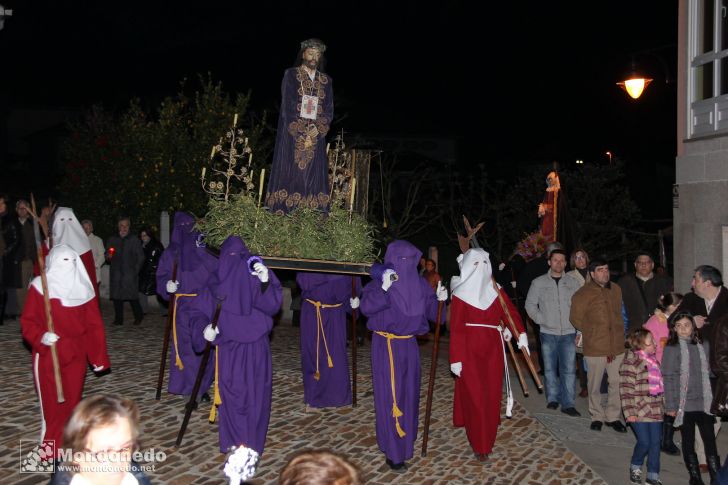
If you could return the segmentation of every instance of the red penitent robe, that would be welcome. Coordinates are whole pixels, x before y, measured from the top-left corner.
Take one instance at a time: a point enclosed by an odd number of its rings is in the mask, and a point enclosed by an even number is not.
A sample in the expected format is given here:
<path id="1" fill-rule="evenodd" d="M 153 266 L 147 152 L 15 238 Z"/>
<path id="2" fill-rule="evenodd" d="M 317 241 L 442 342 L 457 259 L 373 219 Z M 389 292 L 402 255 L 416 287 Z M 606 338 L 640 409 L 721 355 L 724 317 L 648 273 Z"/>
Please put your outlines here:
<path id="1" fill-rule="evenodd" d="M 43 440 L 55 440 L 56 449 L 62 446 L 63 428 L 77 403 L 81 400 L 87 365 L 102 366 L 107 370 L 110 366 L 103 324 L 96 299 L 75 307 L 64 307 L 59 299 L 50 299 L 54 331 L 60 337 L 55 346 L 57 350 L 65 402 L 58 403 L 54 373 L 50 347 L 41 343 L 41 338 L 48 330 L 43 296 L 31 284 L 21 318 L 22 336 L 32 347 L 33 372 L 36 390 L 41 405 Z"/>
<path id="2" fill-rule="evenodd" d="M 492 452 L 500 419 L 504 365 L 503 358 L 503 345 L 498 330 L 489 328 L 466 326 L 466 323 L 497 325 L 508 320 L 497 298 L 487 309 L 481 310 L 453 296 L 451 306 L 451 318 L 450 363 L 463 362 L 461 375 L 455 382 L 453 421 L 455 427 L 465 427 L 468 439 L 475 453 L 488 454 Z M 499 289 L 519 332 L 525 332 L 518 312 L 504 291 Z"/>

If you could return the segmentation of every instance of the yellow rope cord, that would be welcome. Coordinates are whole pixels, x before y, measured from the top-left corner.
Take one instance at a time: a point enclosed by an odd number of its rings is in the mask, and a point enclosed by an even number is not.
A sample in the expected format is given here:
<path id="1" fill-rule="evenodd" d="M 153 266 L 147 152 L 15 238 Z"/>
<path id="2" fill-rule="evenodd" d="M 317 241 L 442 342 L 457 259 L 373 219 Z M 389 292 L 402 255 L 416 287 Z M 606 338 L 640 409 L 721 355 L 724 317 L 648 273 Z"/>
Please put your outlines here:
<path id="1" fill-rule="evenodd" d="M 218 371 L 219 369 L 218 364 L 219 348 L 217 345 L 215 348 L 215 366 L 214 389 L 214 397 L 209 417 L 209 422 L 214 423 L 216 419 L 216 414 L 217 408 L 222 404 L 221 397 L 219 392 L 218 375 Z"/>
<path id="2" fill-rule="evenodd" d="M 183 371 L 184 367 L 183 363 L 180 357 L 178 345 L 176 323 L 177 305 L 179 301 L 179 297 L 196 297 L 198 294 L 177 294 L 175 298 L 173 309 L 172 321 L 173 339 L 175 351 L 175 364 L 179 369 Z"/>
<path id="3" fill-rule="evenodd" d="M 320 379 L 319 364 L 319 347 L 321 338 L 323 338 L 329 368 L 333 368 L 333 362 L 329 352 L 326 337 L 324 332 L 321 312 L 321 308 L 334 308 L 342 306 L 342 303 L 336 304 L 324 304 L 318 301 L 307 299 L 305 300 L 316 307 L 317 325 L 316 350 L 316 371 L 313 378 L 318 381 Z"/>
<path id="4" fill-rule="evenodd" d="M 406 433 L 401 427 L 398 418 L 404 415 L 403 413 L 397 405 L 395 385 L 395 376 L 393 354 L 391 344 L 393 339 L 408 339 L 414 337 L 411 335 L 402 336 L 380 331 L 376 331 L 375 333 L 387 339 L 387 343 L 389 356 L 390 370 L 390 378 L 393 401 L 392 414 L 395 419 L 396 430 L 400 438 L 404 437 Z"/>

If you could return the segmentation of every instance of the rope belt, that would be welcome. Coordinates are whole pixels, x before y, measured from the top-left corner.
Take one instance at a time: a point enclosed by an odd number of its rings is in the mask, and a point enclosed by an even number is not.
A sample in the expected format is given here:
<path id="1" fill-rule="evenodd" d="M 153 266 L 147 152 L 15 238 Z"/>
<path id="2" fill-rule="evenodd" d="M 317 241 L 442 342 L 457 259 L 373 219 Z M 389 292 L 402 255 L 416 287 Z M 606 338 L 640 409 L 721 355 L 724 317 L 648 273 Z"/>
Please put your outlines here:
<path id="1" fill-rule="evenodd" d="M 323 327 L 321 309 L 342 307 L 342 303 L 334 304 L 325 304 L 321 302 L 308 299 L 304 300 L 315 306 L 316 310 L 317 324 L 316 351 L 316 371 L 313 378 L 318 381 L 320 379 L 319 364 L 319 352 L 320 340 L 323 339 L 325 350 L 327 355 L 328 367 L 333 369 L 333 363 L 329 351 L 326 338 Z"/>
<path id="2" fill-rule="evenodd" d="M 184 369 L 183 361 L 182 363 L 179 352 L 177 336 L 176 321 L 177 306 L 179 301 L 179 297 L 196 297 L 198 294 L 176 294 L 173 309 L 172 321 L 173 339 L 175 351 L 175 364 L 180 370 Z"/>
<path id="3" fill-rule="evenodd" d="M 505 341 L 503 335 L 504 328 L 499 325 L 491 325 L 470 323 L 466 323 L 465 327 L 479 327 L 497 330 L 500 336 L 502 344 L 501 347 L 503 352 L 504 372 L 506 382 L 507 394 L 506 415 L 509 419 L 512 415 L 512 409 L 514 404 L 510 380 L 508 368 L 507 356 L 505 349 Z"/>
<path id="4" fill-rule="evenodd" d="M 393 355 L 391 343 L 393 339 L 408 339 L 413 338 L 413 335 L 408 335 L 402 336 L 380 331 L 375 331 L 375 333 L 387 339 L 388 352 L 389 356 L 390 374 L 390 378 L 393 402 L 392 414 L 395 419 L 396 430 L 400 438 L 404 437 L 406 433 L 401 427 L 398 418 L 404 415 L 403 413 L 397 405 L 395 382 L 395 376 Z"/>
<path id="5" fill-rule="evenodd" d="M 214 385 L 214 397 L 209 417 L 209 422 L 214 423 L 216 419 L 216 414 L 217 408 L 222 404 L 221 397 L 219 391 L 218 379 L 219 373 L 218 359 L 219 355 L 219 346 L 215 345 L 215 362 Z"/>

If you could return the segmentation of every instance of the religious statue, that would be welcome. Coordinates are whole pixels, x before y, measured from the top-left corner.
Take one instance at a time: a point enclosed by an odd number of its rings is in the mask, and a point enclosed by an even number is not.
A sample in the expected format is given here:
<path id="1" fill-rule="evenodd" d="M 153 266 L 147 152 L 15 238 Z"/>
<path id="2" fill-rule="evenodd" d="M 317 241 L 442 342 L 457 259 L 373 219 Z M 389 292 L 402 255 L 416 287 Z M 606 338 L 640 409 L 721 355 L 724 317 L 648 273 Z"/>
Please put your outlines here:
<path id="1" fill-rule="evenodd" d="M 323 72 L 325 45 L 317 38 L 303 41 L 294 66 L 285 71 L 282 83 L 282 98 L 270 181 L 267 188 L 265 201 L 268 208 L 277 214 L 285 214 L 299 207 L 326 210 L 329 204 L 327 147 L 325 138 L 333 118 L 333 95 L 331 78 Z"/>
<path id="2" fill-rule="evenodd" d="M 547 186 L 545 195 L 543 200 L 538 207 L 538 214 L 541 219 L 540 227 L 540 231 L 547 242 L 555 241 L 557 233 L 559 199 L 560 185 L 559 175 L 556 171 L 552 171 L 547 175 L 546 182 Z"/>

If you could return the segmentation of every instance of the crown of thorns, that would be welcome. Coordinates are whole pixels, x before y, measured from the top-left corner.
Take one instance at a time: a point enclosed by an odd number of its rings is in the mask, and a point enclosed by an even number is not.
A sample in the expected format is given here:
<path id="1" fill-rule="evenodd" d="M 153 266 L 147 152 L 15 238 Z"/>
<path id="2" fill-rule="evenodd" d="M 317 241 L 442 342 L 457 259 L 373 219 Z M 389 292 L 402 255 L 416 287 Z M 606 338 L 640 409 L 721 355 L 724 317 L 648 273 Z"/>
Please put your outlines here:
<path id="1" fill-rule="evenodd" d="M 323 53 L 326 51 L 326 45 L 320 40 L 315 38 L 311 38 L 304 41 L 300 43 L 302 51 L 308 48 L 316 49 Z"/>

